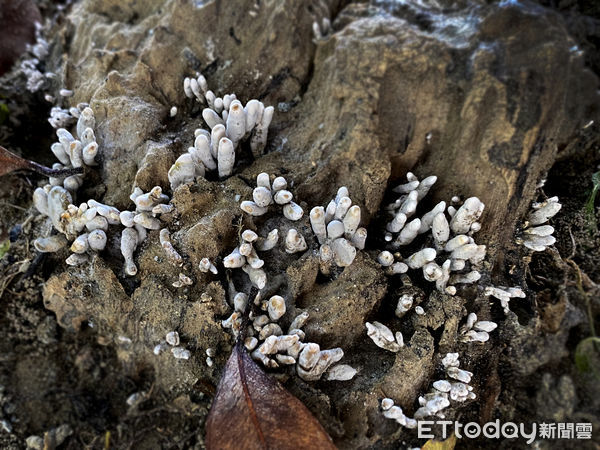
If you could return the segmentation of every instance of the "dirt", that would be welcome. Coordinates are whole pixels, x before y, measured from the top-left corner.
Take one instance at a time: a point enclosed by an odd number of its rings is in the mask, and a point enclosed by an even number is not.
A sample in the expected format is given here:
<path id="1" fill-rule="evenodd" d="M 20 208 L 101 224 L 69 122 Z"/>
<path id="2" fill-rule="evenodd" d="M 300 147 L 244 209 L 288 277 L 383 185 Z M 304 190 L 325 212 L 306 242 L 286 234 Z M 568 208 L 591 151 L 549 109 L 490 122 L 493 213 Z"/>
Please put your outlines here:
<path id="1" fill-rule="evenodd" d="M 266 103 L 289 105 L 276 114 L 266 154 L 255 160 L 248 155 L 225 183 L 199 180 L 171 193 L 177 213 L 164 218 L 196 284 L 180 290 L 169 286 L 181 270 L 166 263 L 155 231 L 136 255 L 140 277 L 125 277 L 117 246 L 87 266 L 65 270 L 65 253 L 42 255 L 33 250 L 32 241 L 49 226 L 31 205 L 31 195 L 42 179 L 26 173 L 5 175 L 0 181 L 0 243 L 10 243 L 0 263 L 0 448 L 26 448 L 25 439 L 33 434 L 50 440 L 58 426 L 69 426 L 57 448 L 204 448 L 204 420 L 233 340 L 218 322 L 228 316 L 225 278 L 215 279 L 196 270 L 201 257 L 219 258 L 234 247 L 240 227 L 287 227 L 281 219 L 250 219 L 241 215 L 235 195 L 249 199 L 254 177 L 262 170 L 288 176 L 305 211 L 331 197 L 337 185 L 346 184 L 369 224 L 370 245 L 349 268 L 325 276 L 319 273 L 314 243 L 301 259 L 276 249 L 266 262 L 276 275 L 272 287 L 290 299 L 289 314 L 307 309 L 312 317 L 304 331 L 324 348 L 343 346 L 344 362 L 361 369 L 353 382 L 305 382 L 286 372 L 284 386 L 308 406 L 341 448 L 393 448 L 423 445 L 415 433 L 381 417 L 379 401 L 389 395 L 410 415 L 417 407 L 416 397 L 427 390 L 440 371 L 439 356 L 456 349 L 457 332 L 467 312 L 476 311 L 501 325 L 486 345 L 467 344 L 462 361 L 476 375 L 473 384 L 479 399 L 451 412 L 453 418 L 523 422 L 592 422 L 593 441 L 538 440 L 538 448 L 597 448 L 600 442 L 600 372 L 581 372 L 574 363 L 577 345 L 592 334 L 591 323 L 599 330 L 600 292 L 600 208 L 585 211 L 594 172 L 600 170 L 600 125 L 579 122 L 598 113 L 590 82 L 597 83 L 599 53 L 594 44 L 600 17 L 593 7 L 583 3 L 568 7 L 548 4 L 538 19 L 528 9 L 486 13 L 469 38 L 438 33 L 435 15 L 380 2 L 298 8 L 299 21 L 274 7 L 268 13 L 270 27 L 295 27 L 290 40 L 272 38 L 263 49 L 251 45 L 252 33 L 266 32 L 223 6 L 222 15 L 239 20 L 229 29 L 214 23 L 200 33 L 215 36 L 218 57 L 211 62 L 209 45 L 199 46 L 188 25 L 221 2 L 186 17 L 186 5 L 157 1 L 119 8 L 112 3 L 39 4 L 44 17 L 58 17 L 53 54 L 47 65 L 76 85 L 79 100 L 92 98 L 106 147 L 96 186 L 86 186 L 83 193 L 126 208 L 131 185 L 169 187 L 166 172 L 200 119 L 197 107 L 182 104 L 179 79 L 188 68 L 201 69 L 223 89 L 254 93 Z M 439 294 L 417 276 L 413 288 L 385 276 L 374 259 L 381 244 L 382 207 L 407 169 L 441 178 L 434 198 L 456 192 L 490 198 L 482 233 L 490 249 L 487 281 L 526 287 L 527 298 L 510 301 L 514 315 L 505 315 L 498 304 L 467 288 L 455 297 Z M 53 131 L 46 121 L 48 106 L 41 93 L 28 93 L 18 76 L 10 75 L 2 92 L 13 116 L 2 127 L 3 145 L 48 165 Z M 513 242 L 531 201 L 557 195 L 564 207 L 553 220 L 557 245 L 531 256 Z M 395 355 L 374 347 L 363 329 L 365 320 L 381 320 L 406 336 L 410 344 Z M 151 353 L 153 345 L 176 328 L 196 355 L 189 362 Z M 393 309 L 402 289 L 417 289 L 427 315 L 395 319 Z M 333 38 L 315 45 L 307 37 L 317 9 L 335 16 Z M 457 448 L 515 448 L 524 442 L 478 440 L 461 442 Z M 503 37 L 504 26 L 516 16 L 530 32 L 510 31 L 533 44 L 529 47 Z M 568 63 L 566 31 L 586 51 L 584 63 Z M 506 44 L 494 57 L 479 51 L 479 39 Z M 99 53 L 83 38 L 89 27 L 107 51 Z M 168 122 L 165 107 L 180 103 L 182 118 Z M 214 366 L 204 364 L 204 349 L 218 348 Z M 189 59 L 168 58 L 168 71 L 162 67 L 172 45 Z M 57 56 L 68 52 L 81 63 L 77 69 Z M 543 69 L 523 79 L 514 74 L 524 67 Z M 467 2 L 457 15 L 481 11 Z M 544 54 L 548 39 L 555 39 L 557 50 Z M 476 76 L 469 72 L 471 57 L 476 61 Z M 297 228 L 308 233 L 306 216 Z M 572 94 L 576 105 L 560 103 Z M 255 70 L 264 77 L 243 78 Z M 465 185 L 475 167 L 479 175 Z M 543 54 L 545 67 L 533 59 Z M 503 95 L 517 102 L 505 105 Z"/>

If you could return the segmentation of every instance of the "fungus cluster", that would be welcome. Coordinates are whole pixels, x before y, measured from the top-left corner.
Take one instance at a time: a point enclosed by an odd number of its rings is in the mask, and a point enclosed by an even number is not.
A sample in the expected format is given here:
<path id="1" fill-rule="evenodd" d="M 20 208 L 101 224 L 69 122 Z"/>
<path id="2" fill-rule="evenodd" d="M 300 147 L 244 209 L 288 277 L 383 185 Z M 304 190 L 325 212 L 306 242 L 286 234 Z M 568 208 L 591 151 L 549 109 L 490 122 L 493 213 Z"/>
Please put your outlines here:
<path id="1" fill-rule="evenodd" d="M 253 191 L 253 200 L 242 201 L 240 207 L 243 211 L 252 216 L 261 216 L 267 213 L 270 205 L 276 204 L 282 207 L 282 212 L 285 218 L 292 221 L 296 221 L 301 219 L 304 213 L 302 208 L 293 201 L 293 194 L 287 189 L 288 183 L 284 177 L 276 177 L 271 184 L 269 175 L 266 173 L 260 173 L 256 179 L 257 186 Z"/>
<path id="2" fill-rule="evenodd" d="M 524 229 L 517 238 L 516 242 L 535 252 L 545 251 L 546 248 L 554 244 L 556 240 L 552 235 L 554 228 L 549 225 L 544 225 L 548 220 L 556 215 L 560 210 L 562 206 L 559 202 L 557 197 L 552 197 L 542 202 L 536 202 L 532 204 L 532 208 L 525 223 Z"/>
<path id="3" fill-rule="evenodd" d="M 497 328 L 497 323 L 490 321 L 479 321 L 477 315 L 474 313 L 470 313 L 467 317 L 466 324 L 460 329 L 461 341 L 464 342 L 477 342 L 484 343 L 489 340 L 489 333 Z"/>
<path id="4" fill-rule="evenodd" d="M 70 250 L 74 253 L 65 260 L 70 265 L 80 265 L 89 261 L 89 255 L 104 249 L 107 243 L 107 234 L 109 225 L 120 225 L 124 227 L 121 234 L 121 251 L 125 259 L 125 274 L 134 276 L 138 270 L 133 260 L 133 253 L 138 245 L 146 238 L 147 230 L 160 229 L 158 215 L 170 211 L 172 205 L 167 205 L 169 198 L 163 194 L 160 187 L 153 188 L 150 192 L 145 194 L 137 187 L 131 197 L 137 206 L 135 211 L 120 211 L 115 207 L 103 204 L 92 199 L 78 206 L 74 205 L 71 193 L 59 185 L 49 189 L 40 187 L 34 191 L 33 202 L 39 212 L 49 217 L 55 229 L 60 233 L 34 240 L 34 247 L 41 252 L 57 252 L 71 242 Z"/>
<path id="5" fill-rule="evenodd" d="M 434 382 L 431 390 L 423 396 L 420 396 L 418 400 L 420 407 L 415 411 L 414 418 L 410 418 L 405 415 L 400 406 L 394 405 L 394 401 L 390 398 L 384 398 L 381 403 L 382 413 L 385 418 L 396 420 L 396 422 L 409 429 L 416 428 L 418 420 L 431 416 L 436 416 L 440 418 L 445 418 L 443 410 L 451 405 L 451 400 L 459 403 L 475 399 L 476 395 L 472 392 L 473 388 L 469 384 L 473 373 L 459 368 L 459 360 L 458 353 L 449 353 L 442 359 L 442 363 L 447 379 L 441 379 Z"/>
<path id="6" fill-rule="evenodd" d="M 35 190 L 33 194 L 33 204 L 40 213 L 50 218 L 53 227 L 60 233 L 36 239 L 33 244 L 39 252 L 56 252 L 63 248 L 70 242 L 73 255 L 66 259 L 69 265 L 76 265 L 88 260 L 86 254 L 104 249 L 107 241 L 106 233 L 108 226 L 118 224 L 118 210 L 99 203 L 94 200 L 90 200 L 77 206 L 73 204 L 73 197 L 83 182 L 83 174 L 75 174 L 62 178 L 49 178 L 48 184 Z M 65 128 L 57 128 L 56 133 L 59 141 L 51 145 L 51 150 L 60 162 L 53 165 L 53 169 L 76 169 L 96 165 L 95 158 L 98 152 L 98 144 L 94 135 L 95 117 L 92 109 L 86 104 L 79 104 L 68 117 L 77 117 L 77 123 L 74 131 L 76 137 Z M 56 119 L 58 123 L 53 123 L 51 118 L 51 123 L 55 125 L 73 122 Z"/>
<path id="7" fill-rule="evenodd" d="M 241 268 L 249 276 L 251 283 L 260 289 L 265 287 L 267 280 L 266 272 L 262 269 L 264 262 L 258 255 L 256 250 L 264 251 L 268 251 L 275 247 L 278 241 L 278 230 L 274 229 L 268 234 L 266 238 L 260 238 L 257 233 L 248 229 L 242 232 L 240 244 L 228 255 L 223 260 L 223 264 L 225 268 Z"/>
<path id="8" fill-rule="evenodd" d="M 49 216 L 56 230 L 63 234 L 57 235 L 52 235 L 46 238 L 39 238 L 34 241 L 35 248 L 41 252 L 55 252 L 66 246 L 68 242 L 73 241 L 69 249 L 74 253 L 65 260 L 70 265 L 79 265 L 89 261 L 89 254 L 103 250 L 106 245 L 108 227 L 119 223 L 118 218 L 118 210 L 93 200 L 83 203 L 78 207 L 72 204 L 70 193 L 59 186 L 54 186 L 46 197 L 46 211 L 43 205 L 44 197 L 39 194 L 34 196 L 34 202 L 41 213 Z"/>
<path id="9" fill-rule="evenodd" d="M 93 110 L 85 104 L 79 104 L 83 109 L 74 108 L 78 115 L 75 136 L 65 128 L 59 128 L 55 131 L 59 141 L 51 144 L 51 151 L 59 161 L 52 166 L 53 169 L 80 168 L 87 166 L 93 166 L 97 165 L 95 158 L 98 153 L 99 147 L 94 134 L 95 118 Z M 49 185 L 54 186 L 61 185 L 72 193 L 75 193 L 83 183 L 83 175 L 76 174 L 63 179 L 55 178 L 49 178 Z"/>
<path id="10" fill-rule="evenodd" d="M 394 334 L 388 327 L 379 322 L 376 321 L 372 323 L 366 321 L 367 334 L 375 344 L 379 347 L 392 352 L 398 352 L 404 345 L 404 341 L 402 333 L 398 331 Z"/>
<path id="11" fill-rule="evenodd" d="M 210 272 L 215 275 L 218 274 L 218 270 L 214 264 L 209 260 L 211 259 L 204 257 L 206 258 L 202 258 L 199 264 L 199 270 L 204 273 L 206 273 Z"/>
<path id="12" fill-rule="evenodd" d="M 249 139 L 253 154 L 257 155 L 261 153 L 266 145 L 268 130 L 274 111 L 273 106 L 265 107 L 263 103 L 255 99 L 251 100 L 244 106 L 238 99 L 235 94 L 229 94 L 219 98 L 209 89 L 205 77 L 200 75 L 196 78 L 185 78 L 183 85 L 185 95 L 189 98 L 193 98 L 208 106 L 202 110 L 202 116 L 209 130 L 199 128 L 195 130 L 195 136 L 194 145 L 178 158 L 167 174 L 173 190 L 180 185 L 192 181 L 198 176 L 204 177 L 207 171 L 217 171 L 219 178 L 225 178 L 232 174 L 238 148 L 240 143 Z"/>
<path id="13" fill-rule="evenodd" d="M 40 68 L 44 65 L 40 63 L 48 56 L 50 48 L 49 43 L 43 38 L 42 31 L 42 26 L 39 22 L 35 22 L 35 34 L 36 40 L 35 44 L 27 44 L 28 58 L 21 59 L 20 68 L 20 72 L 27 78 L 26 87 L 30 92 L 34 93 L 41 89 L 46 83 L 49 78 L 55 77 L 55 73 L 49 72 L 41 73 Z"/>
<path id="14" fill-rule="evenodd" d="M 37 188 L 34 192 L 33 200 L 36 208 L 42 214 L 49 217 L 55 229 L 61 233 L 42 238 L 37 238 L 34 242 L 35 248 L 41 252 L 55 252 L 65 247 L 69 241 L 74 241 L 71 250 L 77 254 L 84 254 L 88 249 L 97 250 L 102 250 L 107 242 L 105 232 L 110 224 L 119 223 L 110 209 L 104 208 L 98 208 L 96 203 L 92 200 L 87 203 L 83 203 L 78 207 L 72 204 L 72 194 L 61 186 L 55 186 L 50 188 Z"/>
<path id="15" fill-rule="evenodd" d="M 484 295 L 494 297 L 500 300 L 502 307 L 506 315 L 510 312 L 509 306 L 509 302 L 511 298 L 525 298 L 526 295 L 522 289 L 518 287 L 501 287 L 487 286 L 484 290 Z"/>
<path id="16" fill-rule="evenodd" d="M 403 317 L 414 307 L 416 312 L 418 308 L 423 309 L 419 305 L 425 298 L 424 292 L 420 289 L 412 285 L 409 278 L 405 277 L 404 281 L 404 286 L 397 291 L 397 295 L 399 295 L 394 314 L 399 318 Z"/>
<path id="17" fill-rule="evenodd" d="M 319 253 L 321 262 L 321 271 L 328 272 L 328 266 L 334 263 L 339 267 L 347 267 L 354 261 L 357 251 L 364 249 L 367 233 L 366 228 L 360 227 L 361 211 L 359 205 L 352 205 L 347 187 L 342 187 L 338 189 L 336 197 L 325 208 L 320 206 L 313 208 L 310 212 L 310 221 L 312 229 L 320 245 Z"/>
<path id="18" fill-rule="evenodd" d="M 267 368 L 274 369 L 284 366 L 293 367 L 298 376 L 307 381 L 315 381 L 319 379 L 325 374 L 326 379 L 343 381 L 351 379 L 357 371 L 348 365 L 334 365 L 345 355 L 341 348 L 322 350 L 318 344 L 310 342 L 303 342 L 306 336 L 302 328 L 310 316 L 307 312 L 301 313 L 292 321 L 285 334 L 278 321 L 286 314 L 286 306 L 285 299 L 278 295 L 273 295 L 263 301 L 258 295 L 254 302 L 254 306 L 264 314 L 250 313 L 250 323 L 246 331 L 245 347 L 251 353 L 251 357 L 260 362 Z M 231 297 L 234 310 L 230 317 L 222 322 L 223 327 L 232 329 L 236 336 L 241 330 L 242 324 L 242 315 L 248 305 L 248 295 L 232 290 Z"/>
<path id="19" fill-rule="evenodd" d="M 119 213 L 119 219 L 124 228 L 121 235 L 121 252 L 125 260 L 125 273 L 130 276 L 137 274 L 137 267 L 134 262 L 133 257 L 134 250 L 147 238 L 147 230 L 157 230 L 161 229 L 161 223 L 159 217 L 163 214 L 171 212 L 173 207 L 169 202 L 169 197 L 163 193 L 160 186 L 156 186 L 146 193 L 137 186 L 129 197 L 135 205 L 135 211 L 123 211 Z M 168 229 L 160 233 L 161 244 L 163 248 L 168 247 L 167 241 L 170 242 L 169 238 Z M 174 253 L 167 255 L 176 259 L 176 255 Z"/>
<path id="20" fill-rule="evenodd" d="M 258 256 L 257 251 L 270 251 L 279 243 L 279 229 L 271 229 L 265 237 L 260 236 L 252 230 L 243 230 L 240 243 L 229 255 L 224 258 L 223 263 L 226 268 L 240 268 L 247 273 L 252 283 L 260 289 L 265 287 L 267 280 L 267 274 L 262 268 L 265 262 Z M 288 189 L 287 180 L 283 177 L 274 177 L 272 183 L 270 176 L 266 173 L 260 173 L 257 177 L 257 186 L 253 191 L 253 200 L 242 201 L 240 205 L 242 211 L 252 216 L 263 216 L 269 211 L 269 207 L 273 205 L 282 206 L 282 213 L 285 218 L 292 221 L 299 221 L 303 215 L 303 209 L 296 203 L 292 201 L 293 195 Z M 287 233 L 285 239 L 285 249 L 287 253 L 294 253 L 306 250 L 307 246 L 305 239 L 296 229 L 290 228 Z"/>
<path id="21" fill-rule="evenodd" d="M 166 255 L 168 260 L 175 266 L 180 267 L 183 265 L 183 258 L 175 248 L 172 243 L 169 230 L 166 228 L 162 228 L 159 233 L 159 241 Z"/>
<path id="22" fill-rule="evenodd" d="M 155 355 L 159 355 L 168 345 L 174 358 L 187 360 L 191 357 L 190 351 L 180 346 L 180 339 L 179 335 L 177 331 L 171 331 L 166 334 L 165 339 L 155 346 L 153 352 Z"/>
<path id="23" fill-rule="evenodd" d="M 323 376 L 329 380 L 350 380 L 357 371 L 348 365 L 335 365 L 343 356 L 343 350 L 339 348 L 321 350 L 318 344 L 304 341 L 305 335 L 301 328 L 308 318 L 308 313 L 302 313 L 293 320 L 285 333 L 278 322 L 286 312 L 285 300 L 280 295 L 274 295 L 262 302 L 258 296 L 253 305 L 266 313 L 259 314 L 250 313 L 250 324 L 246 332 L 247 337 L 244 343 L 251 356 L 270 369 L 282 366 L 293 366 L 296 373 L 306 381 L 318 380 Z M 241 233 L 239 245 L 222 260 L 225 268 L 240 268 L 247 273 L 252 284 L 262 290 L 267 285 L 267 273 L 258 252 L 271 250 L 279 243 L 279 229 L 271 229 L 265 237 L 259 236 L 257 232 L 247 229 Z M 266 172 L 257 175 L 257 186 L 253 191 L 253 199 L 240 203 L 240 208 L 246 213 L 254 217 L 266 215 L 273 206 L 279 205 L 285 219 L 298 222 L 303 216 L 303 208 L 293 201 L 293 195 L 288 189 L 288 184 L 284 177 L 270 177 Z M 320 239 L 321 245 L 328 245 L 344 235 L 351 240 L 357 231 L 360 220 L 360 208 L 352 205 L 346 188 L 341 188 L 329 208 L 332 217 L 323 215 L 324 239 Z M 232 287 L 230 296 L 233 308 L 232 314 L 222 322 L 223 327 L 231 329 L 237 336 L 242 325 L 242 314 L 248 304 L 247 294 L 236 292 Z M 292 254 L 308 250 L 308 245 L 303 235 L 295 228 L 290 228 L 285 235 L 283 246 L 286 253 Z M 314 220 L 316 207 L 311 214 L 311 224 L 319 240 L 320 234 L 319 220 Z M 355 257 L 355 249 L 350 258 L 344 258 L 343 266 L 349 265 Z M 335 229 L 337 222 L 343 228 L 340 236 Z M 363 228 L 361 247 L 364 247 L 366 232 Z"/>
<path id="24" fill-rule="evenodd" d="M 86 103 L 79 103 L 76 107 L 64 108 L 59 106 L 55 106 L 51 107 L 50 116 L 47 120 L 54 129 L 65 128 L 69 127 L 78 120 L 80 116 L 82 111 L 90 105 Z"/>
<path id="25" fill-rule="evenodd" d="M 429 211 L 419 217 L 415 217 L 419 203 L 427 194 L 438 178 L 431 175 L 420 181 L 415 175 L 409 172 L 407 176 L 407 183 L 398 186 L 392 190 L 402 195 L 385 208 L 392 218 L 386 225 L 385 239 L 390 250 L 383 250 L 377 257 L 378 262 L 387 269 L 388 274 L 406 273 L 409 268 L 414 270 L 421 269 L 425 280 L 435 283 L 438 291 L 451 295 L 456 293 L 456 284 L 475 283 L 481 278 L 477 269 L 486 256 L 486 245 L 477 245 L 472 235 L 481 229 L 480 219 L 485 206 L 477 197 L 470 197 L 459 206 L 460 200 L 457 196 L 452 199 L 453 204 L 447 207 L 446 202 L 442 200 Z M 421 235 L 425 235 L 421 249 L 404 258 L 399 250 L 407 245 L 414 248 L 417 238 Z"/>
<path id="26" fill-rule="evenodd" d="M 420 406 L 414 414 L 414 419 L 421 419 L 426 417 L 435 415 L 441 418 L 445 418 L 441 411 L 450 405 L 450 400 L 463 403 L 467 400 L 472 400 L 476 398 L 473 387 L 468 385 L 473 375 L 471 372 L 459 368 L 459 357 L 458 353 L 447 353 L 445 357 L 441 360 L 447 379 L 436 380 L 433 384 L 433 388 L 425 396 L 419 397 L 419 402 Z"/>
<path id="27" fill-rule="evenodd" d="M 457 197 L 437 203 L 430 211 L 419 214 L 419 206 L 437 180 L 435 176 L 419 179 L 409 171 L 406 182 L 392 189 L 399 197 L 385 208 L 390 217 L 385 232 L 386 249 L 375 256 L 389 275 L 406 273 L 409 269 L 421 271 L 425 280 L 434 283 L 439 292 L 456 295 L 456 285 L 476 283 L 480 278 L 479 268 L 486 255 L 486 246 L 477 244 L 473 237 L 481 228 L 480 219 L 486 206 L 478 197 L 470 197 L 463 202 Z M 159 216 L 173 211 L 169 198 L 158 185 L 146 193 L 136 186 L 130 197 L 136 208 L 131 211 L 122 211 L 91 199 L 76 207 L 72 200 L 84 180 L 79 173 L 63 179 L 51 178 L 46 186 L 34 190 L 34 203 L 37 209 L 49 218 L 57 234 L 34 240 L 35 248 L 43 252 L 56 252 L 71 243 L 67 265 L 78 265 L 89 261 L 91 255 L 106 248 L 109 226 L 121 225 L 120 249 L 125 261 L 124 272 L 132 277 L 138 271 L 133 255 L 137 247 L 146 239 L 148 230 L 159 230 L 160 243 L 170 263 L 182 268 L 184 259 L 174 247 L 169 230 L 163 226 Z M 287 312 L 286 301 L 281 295 L 258 295 L 251 306 L 247 294 L 236 291 L 231 282 L 229 299 L 234 312 L 220 324 L 237 335 L 243 330 L 246 337 L 244 345 L 253 358 L 269 369 L 288 367 L 304 380 L 351 380 L 357 371 L 349 365 L 337 364 L 345 354 L 341 348 L 321 349 L 318 343 L 307 342 L 303 328 L 309 317 L 308 311 L 298 314 L 284 330 L 282 323 Z M 233 93 L 219 98 L 209 90 L 205 78 L 201 75 L 196 78 L 185 78 L 183 86 L 185 95 L 206 105 L 201 114 L 209 130 L 198 128 L 194 134 L 194 142 L 169 170 L 168 176 L 172 189 L 214 170 L 221 179 L 231 176 L 241 144 L 247 140 L 254 155 L 260 154 L 265 146 L 274 109 L 255 99 L 243 105 Z M 318 206 L 310 209 L 309 222 L 319 245 L 320 269 L 326 274 L 333 266 L 346 267 L 352 264 L 358 251 L 364 249 L 368 230 L 361 226 L 361 208 L 353 203 L 346 187 L 341 187 L 326 207 Z M 59 161 L 52 168 L 80 168 L 96 165 L 98 146 L 94 133 L 95 116 L 88 104 L 81 103 L 68 109 L 55 106 L 51 111 L 50 124 L 55 128 L 58 139 L 50 148 Z M 415 428 L 418 420 L 431 416 L 445 417 L 443 411 L 454 402 L 463 402 L 476 398 L 470 383 L 473 373 L 459 368 L 459 353 L 449 353 L 441 360 L 445 377 L 434 382 L 430 391 L 418 399 L 419 407 L 411 419 L 387 397 L 381 403 L 384 416 L 408 428 Z M 259 173 L 251 199 L 240 202 L 241 211 L 257 218 L 275 210 L 294 223 L 303 219 L 304 209 L 297 204 L 285 178 Z M 275 228 L 261 233 L 245 228 L 238 244 L 223 260 L 224 268 L 244 270 L 252 284 L 262 290 L 267 286 L 267 272 L 259 252 L 271 251 L 279 242 L 279 230 Z M 562 208 L 555 197 L 534 204 L 517 242 L 534 251 L 543 251 L 555 242 L 552 226 L 545 223 Z M 402 332 L 394 332 L 379 321 L 365 323 L 368 337 L 380 348 L 396 353 L 405 346 Z M 459 332 L 460 342 L 487 342 L 497 323 L 481 321 L 471 312 Z M 180 344 L 179 333 L 171 330 L 153 350 L 157 355 L 168 347 L 174 358 L 188 360 L 192 354 Z M 399 296 L 394 315 L 401 318 L 413 308 L 417 315 L 426 313 L 419 304 L 423 297 L 408 289 Z M 282 245 L 287 254 L 305 252 L 309 246 L 298 228 L 287 229 Z M 505 313 L 509 312 L 509 299 L 526 296 L 522 289 L 487 286 L 483 295 L 499 298 Z M 200 272 L 218 274 L 220 270 L 207 258 L 201 258 Z M 316 25 L 315 35 L 318 40 L 328 33 L 330 24 L 324 19 L 322 28 Z M 191 286 L 191 279 L 181 272 L 173 287 Z M 206 364 L 212 367 L 215 350 L 206 349 Z M 246 331 L 241 317 L 250 305 L 251 309 Z M 73 91 L 61 90 L 60 96 L 71 96 Z M 178 109 L 172 106 L 170 116 L 175 117 Z M 72 133 L 66 129 L 75 123 Z"/>

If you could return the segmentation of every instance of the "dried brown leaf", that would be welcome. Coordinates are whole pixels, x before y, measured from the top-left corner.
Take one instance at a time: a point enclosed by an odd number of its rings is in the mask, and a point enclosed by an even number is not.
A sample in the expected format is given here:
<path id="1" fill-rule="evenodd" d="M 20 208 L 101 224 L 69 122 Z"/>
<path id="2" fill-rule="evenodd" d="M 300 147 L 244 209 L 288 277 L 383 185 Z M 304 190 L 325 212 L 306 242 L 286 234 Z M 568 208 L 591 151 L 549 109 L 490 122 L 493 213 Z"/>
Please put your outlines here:
<path id="1" fill-rule="evenodd" d="M 52 169 L 21 157 L 0 146 L 0 176 L 18 170 L 30 170 L 42 175 L 50 177 L 61 178 L 82 173 L 84 169 L 80 168 L 56 169 Z"/>
<path id="2" fill-rule="evenodd" d="M 206 449 L 302 449 L 306 448 L 317 449 L 335 449 L 331 439 L 320 424 L 303 404 L 286 390 L 275 380 L 263 372 L 248 355 L 243 346 L 238 341 L 227 363 L 216 393 L 206 424 Z"/>

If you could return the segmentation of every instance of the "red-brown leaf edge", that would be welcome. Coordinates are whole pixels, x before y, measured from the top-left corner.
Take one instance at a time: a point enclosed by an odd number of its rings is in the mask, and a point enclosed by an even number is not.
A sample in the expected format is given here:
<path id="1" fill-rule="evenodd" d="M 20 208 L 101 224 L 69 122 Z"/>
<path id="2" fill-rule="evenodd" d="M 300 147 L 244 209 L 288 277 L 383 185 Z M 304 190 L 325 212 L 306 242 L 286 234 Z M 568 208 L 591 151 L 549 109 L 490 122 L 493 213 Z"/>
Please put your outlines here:
<path id="1" fill-rule="evenodd" d="M 320 424 L 305 406 L 279 383 L 260 369 L 249 356 L 239 341 L 235 346 L 223 372 L 206 424 L 206 446 L 208 450 L 249 449 L 289 450 L 306 449 L 335 449 L 331 439 Z"/>

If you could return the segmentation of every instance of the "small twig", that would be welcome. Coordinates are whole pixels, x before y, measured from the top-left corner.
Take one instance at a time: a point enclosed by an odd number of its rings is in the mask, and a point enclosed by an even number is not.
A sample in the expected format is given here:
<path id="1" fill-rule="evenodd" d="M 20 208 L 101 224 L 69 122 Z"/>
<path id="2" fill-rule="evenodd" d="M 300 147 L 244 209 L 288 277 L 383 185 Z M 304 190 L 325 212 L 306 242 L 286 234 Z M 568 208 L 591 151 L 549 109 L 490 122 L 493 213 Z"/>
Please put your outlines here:
<path id="1" fill-rule="evenodd" d="M 108 429 L 105 433 L 104 440 L 104 448 L 105 450 L 109 450 L 110 448 L 110 443 L 111 433 Z"/>
<path id="2" fill-rule="evenodd" d="M 533 274 L 533 278 L 537 280 L 543 282 L 541 283 L 550 284 L 551 282 L 551 280 L 541 275 L 536 275 L 538 274 L 534 275 Z"/>
<path id="3" fill-rule="evenodd" d="M 572 246 L 572 250 L 570 256 L 566 259 L 571 260 L 576 254 L 576 242 L 574 237 L 572 233 L 571 227 L 569 225 L 568 229 L 571 240 Z"/>
<path id="4" fill-rule="evenodd" d="M 8 274 L 4 276 L 4 280 L 0 286 L 0 299 L 1 299 L 7 289 L 7 288 L 15 277 L 20 273 L 18 272 L 13 272 L 15 273 Z"/>
<path id="5" fill-rule="evenodd" d="M 589 295 L 585 290 L 583 286 L 583 279 L 582 274 L 580 269 L 576 263 L 570 259 L 567 259 L 566 262 L 575 270 L 576 276 L 576 285 L 578 290 L 585 300 L 591 335 L 591 336 L 596 337 L 595 327 L 594 323 L 592 310 L 592 306 Z"/>
<path id="6" fill-rule="evenodd" d="M 583 283 L 583 275 L 581 270 L 577 264 L 573 260 L 576 254 L 576 241 L 573 235 L 570 226 L 568 229 L 572 244 L 572 250 L 570 256 L 564 261 L 574 269 L 576 277 L 576 286 L 578 290 L 585 300 L 587 313 L 588 317 L 591 336 L 596 337 L 596 333 L 595 328 L 592 307 L 592 303 L 589 295 L 584 288 Z"/>
<path id="7" fill-rule="evenodd" d="M 48 177 L 59 178 L 65 178 L 73 175 L 82 174 L 84 170 L 82 167 L 76 168 L 52 169 L 29 160 L 28 168 L 33 171 L 37 173 Z"/>
<path id="8" fill-rule="evenodd" d="M 50 177 L 59 178 L 65 178 L 69 176 L 80 174 L 84 172 L 84 168 L 77 168 L 55 169 L 50 169 L 44 166 L 39 166 L 42 170 L 41 173 Z"/>
<path id="9" fill-rule="evenodd" d="M 8 173 L 17 170 L 23 169 L 32 171 L 44 176 L 56 178 L 63 178 L 74 175 L 83 173 L 83 167 L 77 168 L 53 169 L 47 167 L 30 160 L 21 157 L 9 151 L 1 145 L 0 147 L 0 161 L 2 165 L 0 168 L 0 174 Z"/>
<path id="10" fill-rule="evenodd" d="M 26 293 L 24 292 L 17 292 L 8 288 L 4 291 L 10 294 L 14 297 L 21 298 L 26 296 Z"/>
<path id="11" fill-rule="evenodd" d="M 7 202 L 3 202 L 3 205 L 5 205 L 13 208 L 16 209 L 23 211 L 27 211 L 27 209 L 13 204 Z"/>

